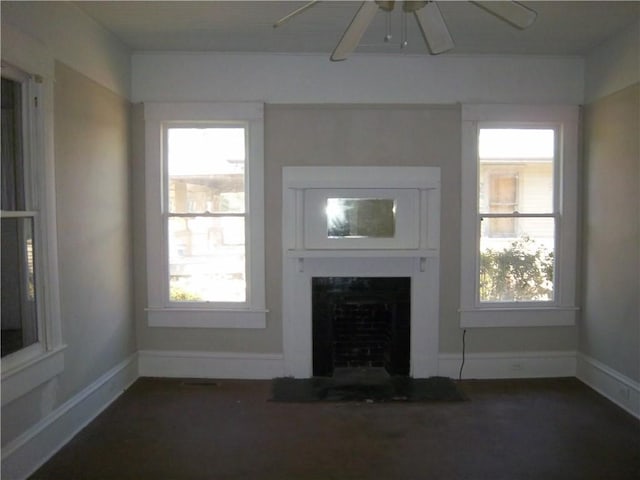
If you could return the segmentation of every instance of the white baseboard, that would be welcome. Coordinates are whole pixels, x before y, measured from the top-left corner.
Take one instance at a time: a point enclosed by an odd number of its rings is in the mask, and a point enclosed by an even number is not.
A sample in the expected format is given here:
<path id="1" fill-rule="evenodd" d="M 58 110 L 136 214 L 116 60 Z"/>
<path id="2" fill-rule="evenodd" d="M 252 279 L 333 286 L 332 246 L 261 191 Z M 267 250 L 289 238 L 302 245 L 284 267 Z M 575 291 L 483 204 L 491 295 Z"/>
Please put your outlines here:
<path id="1" fill-rule="evenodd" d="M 579 353 L 577 357 L 577 378 L 640 420 L 640 383 L 631 379 L 602 363 L 586 355 Z"/>
<path id="2" fill-rule="evenodd" d="M 284 376 L 284 362 L 282 354 L 260 354 L 192 351 L 176 351 L 148 350 L 139 352 L 139 375 L 144 377 L 220 378 L 233 379 L 269 379 Z"/>
<path id="3" fill-rule="evenodd" d="M 134 354 L 104 374 L 87 387 L 60 406 L 42 420 L 6 445 L 2 450 L 2 478 L 15 480 L 26 478 L 34 472 L 109 405 L 138 378 L 137 354 Z"/>
<path id="4" fill-rule="evenodd" d="M 466 353 L 462 375 L 462 379 L 487 379 L 557 377 L 572 377 L 576 375 L 576 351 L 541 351 L 538 352 L 473 353 Z M 458 379 L 462 362 L 462 354 L 439 354 L 439 375 Z"/>

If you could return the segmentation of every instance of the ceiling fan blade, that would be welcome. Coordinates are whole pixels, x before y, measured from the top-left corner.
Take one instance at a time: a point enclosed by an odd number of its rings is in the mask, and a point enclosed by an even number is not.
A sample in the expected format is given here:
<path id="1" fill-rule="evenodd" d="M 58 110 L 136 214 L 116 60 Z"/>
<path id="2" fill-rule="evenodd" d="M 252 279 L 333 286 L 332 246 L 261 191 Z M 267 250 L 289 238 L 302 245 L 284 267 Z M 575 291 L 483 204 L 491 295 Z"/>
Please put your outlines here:
<path id="1" fill-rule="evenodd" d="M 447 51 L 451 49 L 455 46 L 452 38 L 436 3 L 432 1 L 427 3 L 423 7 L 413 11 L 415 17 L 422 33 L 428 48 L 432 54 L 439 54 Z"/>
<path id="2" fill-rule="evenodd" d="M 319 3 L 319 0 L 311 1 L 297 9 L 293 11 L 284 17 L 283 17 L 273 24 L 273 28 L 277 28 L 281 26 L 287 22 L 292 18 L 302 13 L 308 9 Z"/>
<path id="3" fill-rule="evenodd" d="M 485 10 L 519 29 L 525 29 L 533 24 L 537 16 L 537 12 L 516 1 L 472 1 L 473 4 Z"/>
<path id="4" fill-rule="evenodd" d="M 334 50 L 330 58 L 333 61 L 338 61 L 345 60 L 350 53 L 357 47 L 364 33 L 376 14 L 379 7 L 375 2 L 369 1 L 364 1 L 344 33 L 340 41 Z"/>

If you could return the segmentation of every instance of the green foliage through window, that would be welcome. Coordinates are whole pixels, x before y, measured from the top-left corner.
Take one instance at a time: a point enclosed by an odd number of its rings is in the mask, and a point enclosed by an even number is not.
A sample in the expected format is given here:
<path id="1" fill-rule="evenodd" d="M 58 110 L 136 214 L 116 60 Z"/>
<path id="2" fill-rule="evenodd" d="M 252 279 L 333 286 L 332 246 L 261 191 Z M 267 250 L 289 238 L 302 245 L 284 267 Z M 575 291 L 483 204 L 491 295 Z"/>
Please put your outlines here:
<path id="1" fill-rule="evenodd" d="M 509 247 L 504 249 L 486 249 L 480 253 L 480 271 L 479 286 L 480 300 L 484 302 L 535 301 L 548 301 L 553 300 L 554 254 L 540 246 L 527 236 L 523 236 L 511 243 Z"/>
<path id="2" fill-rule="evenodd" d="M 190 291 L 183 287 L 171 285 L 170 290 L 170 300 L 180 302 L 180 301 L 187 302 L 191 301 L 195 302 L 198 301 L 202 301 L 202 297 L 196 293 Z"/>

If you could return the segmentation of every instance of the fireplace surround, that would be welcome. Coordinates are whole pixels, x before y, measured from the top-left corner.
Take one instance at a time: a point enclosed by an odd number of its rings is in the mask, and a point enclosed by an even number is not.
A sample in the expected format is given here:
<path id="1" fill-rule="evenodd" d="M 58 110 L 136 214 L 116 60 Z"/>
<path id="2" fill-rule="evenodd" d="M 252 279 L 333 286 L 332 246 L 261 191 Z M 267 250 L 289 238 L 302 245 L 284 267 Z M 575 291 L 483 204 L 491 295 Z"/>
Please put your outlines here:
<path id="1" fill-rule="evenodd" d="M 406 373 L 415 378 L 425 378 L 438 373 L 440 172 L 438 167 L 283 167 L 283 349 L 286 375 L 298 378 L 308 378 L 314 375 L 313 346 L 313 283 L 316 278 L 405 278 L 409 285 L 409 305 L 408 348 L 402 348 L 409 357 Z M 341 214 L 339 229 L 330 223 L 336 203 L 349 209 Z M 376 304 L 375 298 L 370 298 L 368 302 Z M 369 297 L 381 298 L 379 293 Z"/>

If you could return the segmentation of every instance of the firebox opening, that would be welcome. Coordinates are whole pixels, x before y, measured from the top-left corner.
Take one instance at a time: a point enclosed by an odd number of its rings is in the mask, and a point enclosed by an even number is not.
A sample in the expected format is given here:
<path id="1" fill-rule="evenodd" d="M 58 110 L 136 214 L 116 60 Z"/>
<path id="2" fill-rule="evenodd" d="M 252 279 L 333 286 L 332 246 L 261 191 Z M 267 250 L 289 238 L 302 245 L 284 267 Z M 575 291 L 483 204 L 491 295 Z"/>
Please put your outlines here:
<path id="1" fill-rule="evenodd" d="M 333 376 L 334 370 L 347 368 L 384 369 L 391 375 L 410 375 L 410 305 L 411 277 L 312 277 L 312 300 L 313 376 Z"/>

